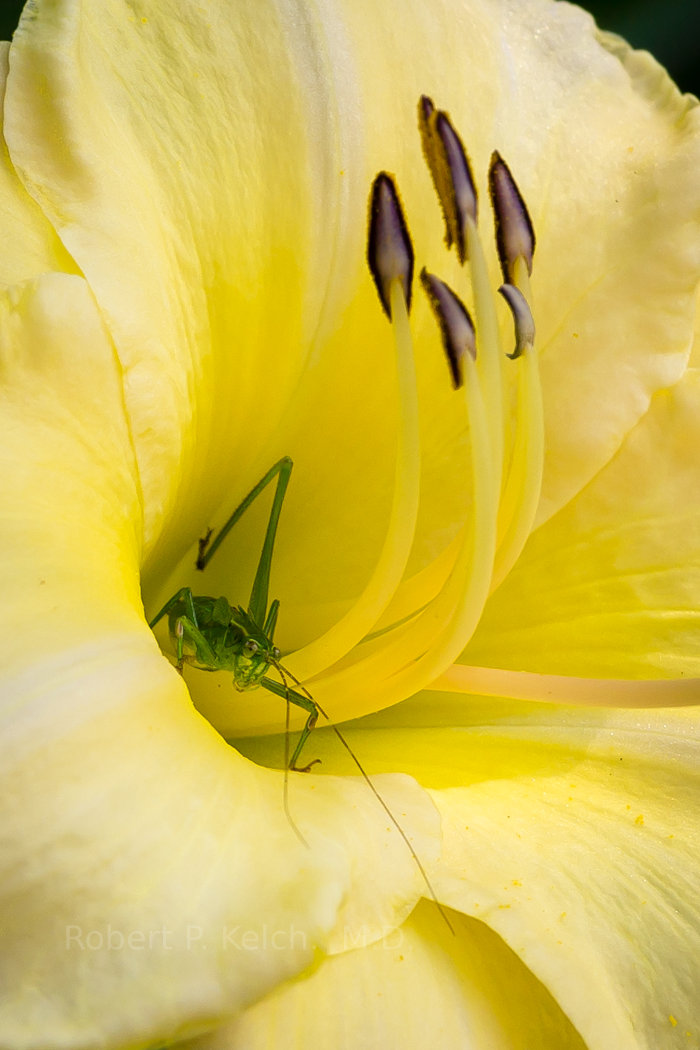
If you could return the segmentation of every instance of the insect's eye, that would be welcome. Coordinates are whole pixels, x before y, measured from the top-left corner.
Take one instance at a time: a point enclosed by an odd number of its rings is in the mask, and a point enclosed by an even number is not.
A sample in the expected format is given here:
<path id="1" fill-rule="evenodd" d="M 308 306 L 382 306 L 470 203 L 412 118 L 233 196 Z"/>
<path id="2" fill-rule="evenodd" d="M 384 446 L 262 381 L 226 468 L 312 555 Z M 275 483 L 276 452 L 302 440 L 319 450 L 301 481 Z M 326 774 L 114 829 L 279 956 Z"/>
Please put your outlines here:
<path id="1" fill-rule="evenodd" d="M 281 653 L 278 647 L 273 647 L 272 652 L 273 658 L 277 661 L 280 657 Z"/>
<path id="2" fill-rule="evenodd" d="M 252 639 L 250 639 L 245 642 L 245 648 L 249 653 L 253 654 L 257 652 L 259 648 L 258 643 Z"/>

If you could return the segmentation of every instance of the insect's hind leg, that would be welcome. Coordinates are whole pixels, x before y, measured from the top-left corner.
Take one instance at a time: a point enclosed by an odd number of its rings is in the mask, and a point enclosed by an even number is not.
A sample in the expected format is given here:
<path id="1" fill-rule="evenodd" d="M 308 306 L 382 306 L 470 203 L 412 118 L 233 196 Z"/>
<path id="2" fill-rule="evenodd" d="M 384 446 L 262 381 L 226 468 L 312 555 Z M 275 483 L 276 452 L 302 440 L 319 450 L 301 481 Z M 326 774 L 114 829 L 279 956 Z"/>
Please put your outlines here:
<path id="1" fill-rule="evenodd" d="M 307 772 L 321 759 L 316 759 L 304 767 L 299 767 L 296 763 L 307 740 L 317 723 L 320 711 L 317 704 L 311 699 L 306 697 L 294 690 L 289 689 L 272 679 L 263 678 L 260 684 L 276 695 L 301 708 L 308 713 L 308 717 L 292 755 L 288 765 L 288 769 L 299 772 Z"/>
<path id="2" fill-rule="evenodd" d="M 194 626 L 198 628 L 198 623 L 194 605 L 192 590 L 188 587 L 183 587 L 174 595 L 168 600 L 158 613 L 148 624 L 151 629 L 157 624 L 164 615 L 168 614 L 173 607 L 181 600 L 184 602 L 187 614 Z"/>
<path id="3" fill-rule="evenodd" d="M 251 592 L 248 608 L 248 612 L 255 623 L 261 626 L 267 617 L 267 605 L 271 563 L 279 518 L 294 462 L 288 457 L 284 457 L 273 465 L 243 500 L 211 542 L 209 542 L 211 531 L 199 542 L 199 551 L 195 566 L 200 570 L 204 570 L 218 548 L 241 516 L 274 478 L 278 478 L 261 554 Z"/>

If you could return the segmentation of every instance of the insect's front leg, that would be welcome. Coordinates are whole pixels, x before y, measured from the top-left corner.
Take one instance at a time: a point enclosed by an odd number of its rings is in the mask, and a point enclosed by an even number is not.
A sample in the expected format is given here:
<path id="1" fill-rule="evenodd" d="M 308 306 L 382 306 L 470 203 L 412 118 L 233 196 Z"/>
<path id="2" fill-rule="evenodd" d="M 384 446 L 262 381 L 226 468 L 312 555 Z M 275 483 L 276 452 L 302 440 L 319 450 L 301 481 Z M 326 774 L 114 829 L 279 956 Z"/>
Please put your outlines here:
<path id="1" fill-rule="evenodd" d="M 195 647 L 198 662 L 213 668 L 217 667 L 217 658 L 209 643 L 194 622 L 187 615 L 182 615 L 177 618 L 174 631 L 175 635 L 178 661 L 177 668 L 181 671 L 185 659 L 184 652 L 185 639 Z"/>
<path id="2" fill-rule="evenodd" d="M 321 759 L 315 759 L 304 767 L 297 766 L 297 760 L 310 734 L 317 724 L 320 711 L 315 702 L 311 699 L 293 690 L 289 689 L 272 679 L 263 678 L 260 684 L 272 692 L 308 712 L 308 717 L 288 765 L 289 770 L 301 772 L 307 772 Z"/>

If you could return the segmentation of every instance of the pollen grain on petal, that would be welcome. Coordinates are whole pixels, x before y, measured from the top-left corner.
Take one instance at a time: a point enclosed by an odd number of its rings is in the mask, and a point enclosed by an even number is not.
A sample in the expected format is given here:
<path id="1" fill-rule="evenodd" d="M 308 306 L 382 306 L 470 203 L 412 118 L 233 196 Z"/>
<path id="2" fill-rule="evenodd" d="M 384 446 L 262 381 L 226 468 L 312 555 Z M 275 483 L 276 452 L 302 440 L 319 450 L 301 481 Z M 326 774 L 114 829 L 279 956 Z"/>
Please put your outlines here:
<path id="1" fill-rule="evenodd" d="M 369 230 L 367 256 L 369 267 L 375 282 L 381 303 L 388 318 L 392 321 L 391 296 L 391 286 L 396 280 L 400 283 L 407 309 L 410 309 L 414 260 L 412 244 L 393 178 L 387 172 L 379 172 L 373 183 L 370 198 Z"/>
<path id="2" fill-rule="evenodd" d="M 535 246 L 535 235 L 528 209 L 508 166 L 496 150 L 492 155 L 489 171 L 489 185 L 496 226 L 496 237 L 499 257 L 505 282 L 515 283 L 515 265 L 519 258 L 525 259 L 528 274 L 532 274 L 532 263 Z"/>

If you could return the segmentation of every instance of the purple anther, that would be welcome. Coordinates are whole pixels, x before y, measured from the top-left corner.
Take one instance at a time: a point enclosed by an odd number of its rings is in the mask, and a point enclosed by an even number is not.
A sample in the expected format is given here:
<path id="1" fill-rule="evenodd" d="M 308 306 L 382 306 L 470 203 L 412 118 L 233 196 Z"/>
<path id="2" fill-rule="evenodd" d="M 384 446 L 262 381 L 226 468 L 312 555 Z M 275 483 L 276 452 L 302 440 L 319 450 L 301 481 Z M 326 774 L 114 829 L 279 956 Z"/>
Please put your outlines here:
<path id="1" fill-rule="evenodd" d="M 420 275 L 421 282 L 428 296 L 440 327 L 445 352 L 447 357 L 454 388 L 457 389 L 464 383 L 462 362 L 467 352 L 474 360 L 476 356 L 475 328 L 469 314 L 463 303 L 447 284 L 424 268 Z"/>
<path id="2" fill-rule="evenodd" d="M 412 244 L 393 178 L 384 171 L 375 177 L 371 191 L 367 259 L 384 310 L 391 321 L 391 283 L 398 279 L 402 287 L 407 309 L 410 309 L 414 260 Z"/>
<path id="3" fill-rule="evenodd" d="M 514 281 L 514 268 L 517 258 L 523 257 L 526 262 L 528 273 L 532 274 L 532 265 L 535 246 L 535 234 L 526 204 L 507 165 L 497 152 L 493 152 L 489 172 L 489 187 L 495 218 L 497 246 L 504 279 L 508 284 Z"/>

